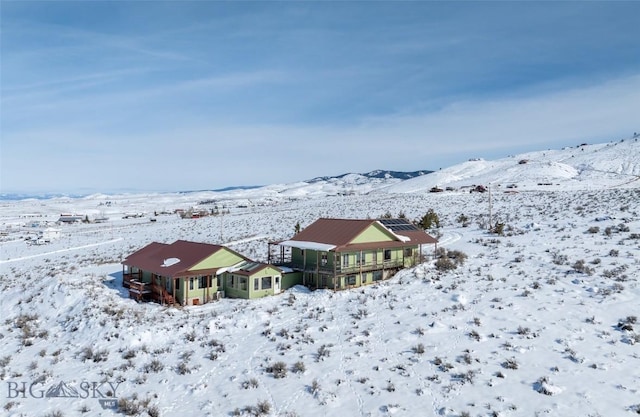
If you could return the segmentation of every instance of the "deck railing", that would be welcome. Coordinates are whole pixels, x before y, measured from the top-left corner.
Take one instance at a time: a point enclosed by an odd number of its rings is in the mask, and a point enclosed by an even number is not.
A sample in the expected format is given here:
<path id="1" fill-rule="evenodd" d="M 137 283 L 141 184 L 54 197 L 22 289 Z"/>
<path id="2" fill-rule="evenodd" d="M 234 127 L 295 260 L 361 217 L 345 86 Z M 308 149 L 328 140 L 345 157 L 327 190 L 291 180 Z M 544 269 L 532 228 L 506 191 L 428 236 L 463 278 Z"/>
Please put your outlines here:
<path id="1" fill-rule="evenodd" d="M 399 259 L 401 260 L 391 260 L 373 263 L 369 262 L 345 266 L 339 265 L 334 268 L 333 266 L 325 265 L 307 264 L 292 262 L 285 264 L 288 266 L 296 270 L 307 272 L 317 272 L 323 274 L 338 275 L 355 274 L 363 272 L 367 272 L 391 269 L 403 268 L 406 260 Z"/>

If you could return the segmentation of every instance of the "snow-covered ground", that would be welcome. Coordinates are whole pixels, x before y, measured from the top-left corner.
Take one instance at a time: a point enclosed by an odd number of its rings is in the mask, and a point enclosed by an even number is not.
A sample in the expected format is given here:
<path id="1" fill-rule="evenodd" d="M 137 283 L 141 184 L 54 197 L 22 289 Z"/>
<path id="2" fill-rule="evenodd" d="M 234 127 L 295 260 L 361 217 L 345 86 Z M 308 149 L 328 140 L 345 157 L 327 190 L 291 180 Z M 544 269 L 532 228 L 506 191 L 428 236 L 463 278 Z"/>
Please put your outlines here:
<path id="1" fill-rule="evenodd" d="M 344 182 L 299 183 L 217 193 L 114 195 L 1 202 L 0 236 L 0 350 L 1 416 L 147 415 L 184 416 L 270 415 L 275 416 L 628 416 L 640 414 L 640 230 L 640 145 L 635 140 L 519 155 L 496 161 L 471 161 L 407 181 L 365 183 L 348 175 Z M 320 217 L 361 218 L 403 214 L 412 220 L 420 217 L 433 208 L 441 220 L 440 247 L 468 255 L 465 263 L 453 271 L 437 271 L 433 259 L 382 283 L 350 291 L 315 291 L 297 287 L 279 296 L 252 301 L 226 299 L 203 306 L 172 308 L 133 302 L 121 285 L 122 258 L 152 241 L 171 243 L 178 239 L 224 244 L 256 260 L 266 260 L 268 241 L 292 236 L 297 222 L 303 227 Z M 109 219 L 103 223 L 61 225 L 62 237 L 44 245 L 29 245 L 25 239 L 57 219 L 62 212 Z M 220 212 L 217 216 L 186 220 L 170 212 L 195 206 Z M 492 222 L 504 223 L 504 235 L 489 234 L 486 229 L 491 211 Z M 488 184 L 492 193 L 469 193 L 465 185 Z M 451 186 L 455 191 L 428 193 L 432 186 Z M 114 411 L 107 400 L 114 397 L 126 408 Z M 122 217 L 141 212 L 145 217 Z"/>

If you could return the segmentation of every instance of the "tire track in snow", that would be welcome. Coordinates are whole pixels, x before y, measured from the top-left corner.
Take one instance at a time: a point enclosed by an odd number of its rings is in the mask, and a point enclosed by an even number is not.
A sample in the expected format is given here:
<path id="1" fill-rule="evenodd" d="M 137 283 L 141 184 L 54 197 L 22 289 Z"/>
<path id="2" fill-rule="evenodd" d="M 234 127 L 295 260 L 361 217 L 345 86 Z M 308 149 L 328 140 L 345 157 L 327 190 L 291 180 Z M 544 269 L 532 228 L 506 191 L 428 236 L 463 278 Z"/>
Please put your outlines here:
<path id="1" fill-rule="evenodd" d="M 15 258 L 4 260 L 0 260 L 0 264 L 15 262 L 54 254 L 67 252 L 82 249 L 94 247 L 108 244 L 118 242 L 124 240 L 121 236 L 120 238 L 113 239 L 108 241 L 95 243 L 91 244 L 68 248 L 53 251 L 44 253 L 31 255 Z"/>
<path id="2" fill-rule="evenodd" d="M 344 366 L 345 358 L 345 353 L 344 355 L 345 348 L 344 333 L 344 328 L 340 320 L 337 320 L 338 334 L 338 341 L 340 349 L 339 369 L 354 395 L 355 395 L 358 406 L 359 415 L 364 417 L 364 402 L 361 395 L 357 391 L 347 373 Z"/>
<path id="3" fill-rule="evenodd" d="M 438 240 L 438 245 L 439 247 L 451 245 L 461 239 L 463 235 L 461 233 L 457 232 L 450 232 L 445 234 L 444 234 L 442 238 Z"/>

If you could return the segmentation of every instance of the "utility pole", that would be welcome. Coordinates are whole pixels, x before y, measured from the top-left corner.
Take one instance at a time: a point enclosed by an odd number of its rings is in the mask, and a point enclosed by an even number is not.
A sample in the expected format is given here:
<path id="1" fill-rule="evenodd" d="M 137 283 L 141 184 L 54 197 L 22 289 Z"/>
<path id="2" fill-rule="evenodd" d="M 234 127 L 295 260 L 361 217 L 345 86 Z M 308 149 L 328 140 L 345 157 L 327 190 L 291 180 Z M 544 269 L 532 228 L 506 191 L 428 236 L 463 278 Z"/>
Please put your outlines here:
<path id="1" fill-rule="evenodd" d="M 224 208 L 223 208 L 220 213 L 220 244 L 222 244 L 223 234 L 223 224 Z"/>
<path id="2" fill-rule="evenodd" d="M 492 199 L 491 188 L 491 184 L 490 182 L 488 187 L 489 199 L 489 232 L 493 231 L 492 230 Z"/>

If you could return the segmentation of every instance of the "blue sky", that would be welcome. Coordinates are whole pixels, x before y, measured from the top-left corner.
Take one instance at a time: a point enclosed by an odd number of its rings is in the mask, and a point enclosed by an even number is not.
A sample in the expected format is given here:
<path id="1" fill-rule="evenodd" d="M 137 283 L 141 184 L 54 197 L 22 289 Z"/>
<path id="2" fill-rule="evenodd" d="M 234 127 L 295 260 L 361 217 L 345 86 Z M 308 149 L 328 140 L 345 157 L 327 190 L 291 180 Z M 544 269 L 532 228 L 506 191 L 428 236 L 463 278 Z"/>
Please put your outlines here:
<path id="1" fill-rule="evenodd" d="M 497 158 L 518 152 L 617 140 L 640 131 L 640 2 L 337 2 L 195 2 L 1 1 L 1 192 L 61 192 L 172 191 L 293 182 L 319 176 L 384 169 L 408 171 L 443 168 L 474 157 Z"/>

